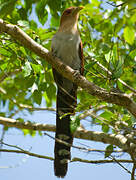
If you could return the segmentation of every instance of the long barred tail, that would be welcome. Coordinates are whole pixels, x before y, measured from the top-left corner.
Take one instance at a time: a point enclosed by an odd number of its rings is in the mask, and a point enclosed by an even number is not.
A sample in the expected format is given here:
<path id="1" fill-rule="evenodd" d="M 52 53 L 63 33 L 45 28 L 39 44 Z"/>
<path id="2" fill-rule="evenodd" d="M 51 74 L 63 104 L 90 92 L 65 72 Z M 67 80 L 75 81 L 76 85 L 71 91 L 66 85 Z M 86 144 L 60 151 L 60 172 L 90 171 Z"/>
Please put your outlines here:
<path id="1" fill-rule="evenodd" d="M 74 110 L 76 106 L 76 100 L 77 86 L 73 84 L 73 88 L 69 94 L 65 92 L 60 88 L 58 88 L 57 99 L 57 107 L 56 126 L 56 136 L 54 136 L 58 139 L 60 139 L 72 145 L 73 139 L 73 137 L 70 128 L 70 124 L 71 118 L 70 120 L 70 115 L 74 113 Z M 54 151 L 55 155 L 54 166 L 54 171 L 56 176 L 59 177 L 63 178 L 66 174 L 68 169 L 68 160 L 72 159 L 71 158 L 71 152 L 70 154 L 71 147 L 64 144 L 60 143 L 57 141 L 55 141 L 55 147 Z"/>

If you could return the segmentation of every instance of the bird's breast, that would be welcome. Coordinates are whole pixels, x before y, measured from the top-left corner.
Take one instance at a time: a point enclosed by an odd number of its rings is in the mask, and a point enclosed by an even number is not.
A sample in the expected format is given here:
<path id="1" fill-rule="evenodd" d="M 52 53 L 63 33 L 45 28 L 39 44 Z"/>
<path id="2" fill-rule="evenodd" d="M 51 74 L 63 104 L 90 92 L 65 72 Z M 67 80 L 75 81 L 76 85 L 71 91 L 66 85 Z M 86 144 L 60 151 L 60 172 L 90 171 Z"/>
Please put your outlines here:
<path id="1" fill-rule="evenodd" d="M 80 37 L 78 34 L 72 34 L 72 33 L 70 34 L 59 32 L 57 33 L 56 33 L 52 40 L 52 49 L 54 54 L 59 58 L 67 65 L 71 66 L 74 69 L 80 69 L 80 65 L 79 50 Z"/>

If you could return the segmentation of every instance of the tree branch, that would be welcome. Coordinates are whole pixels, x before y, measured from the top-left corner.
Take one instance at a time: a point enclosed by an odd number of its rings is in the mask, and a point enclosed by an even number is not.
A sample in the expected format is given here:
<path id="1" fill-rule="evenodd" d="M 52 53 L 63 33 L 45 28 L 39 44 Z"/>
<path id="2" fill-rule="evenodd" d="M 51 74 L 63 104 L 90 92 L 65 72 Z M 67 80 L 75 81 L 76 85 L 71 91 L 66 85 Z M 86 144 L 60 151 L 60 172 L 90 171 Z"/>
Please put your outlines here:
<path id="1" fill-rule="evenodd" d="M 32 153 L 28 151 L 24 150 L 16 150 L 4 149 L 0 149 L 0 152 L 8 152 L 22 154 L 26 154 L 30 156 L 34 156 L 34 157 L 46 159 L 50 160 L 54 160 L 54 158 L 42 155 L 36 154 L 37 153 Z"/>
<path id="2" fill-rule="evenodd" d="M 37 43 L 32 39 L 23 31 L 18 27 L 16 25 L 12 25 L 5 22 L 1 19 L 0 20 L 0 32 L 4 32 L 10 35 L 17 40 L 24 46 L 38 55 L 50 63 L 52 66 L 54 68 L 61 74 L 68 79 L 75 83 L 79 86 L 81 87 L 90 94 L 97 97 L 98 98 L 109 103 L 110 103 L 122 106 L 127 109 L 128 109 L 128 111 L 136 117 L 136 103 L 132 101 L 130 97 L 126 94 L 121 93 L 109 92 L 104 89 L 99 87 L 93 83 L 88 81 L 85 77 L 81 76 L 81 75 L 76 73 L 76 71 L 62 63 L 57 57 L 53 57 L 53 55 L 46 49 Z"/>
<path id="3" fill-rule="evenodd" d="M 34 153 L 30 152 L 27 150 L 25 150 L 20 147 L 13 145 L 12 145 L 2 142 L 3 145 L 5 145 L 9 147 L 15 148 L 18 150 L 4 149 L 0 149 L 0 152 L 6 152 L 17 153 L 26 154 L 30 156 L 34 156 L 34 157 L 46 159 L 50 160 L 54 160 L 54 158 L 47 156 L 41 155 Z M 79 162 L 90 163 L 94 164 L 105 163 L 115 163 L 115 162 L 120 164 L 121 163 L 133 163 L 133 160 L 123 160 L 125 159 L 118 160 L 116 159 L 115 161 L 114 157 L 112 160 L 89 160 L 83 159 L 76 157 L 75 157 L 69 162 Z M 100 152 L 100 150 L 98 150 L 98 151 L 93 149 L 90 151 L 96 152 Z"/>
<path id="4" fill-rule="evenodd" d="M 129 152 L 132 148 L 133 152 L 136 147 L 136 144 L 132 143 L 131 142 L 131 146 L 127 144 L 128 140 L 124 135 L 118 134 L 108 134 L 101 132 L 88 131 L 83 129 L 82 130 L 78 130 L 74 133 L 74 137 L 80 139 L 95 141 L 104 143 L 109 144 L 115 145 L 127 152 Z M 40 131 L 46 131 L 55 132 L 56 128 L 56 126 L 54 125 L 44 124 L 36 123 L 24 122 L 20 122 L 17 120 L 12 119 L 10 118 L 0 117 L 0 124 L 5 125 L 3 126 L 13 127 L 21 129 L 26 129 Z"/>
<path id="5" fill-rule="evenodd" d="M 22 154 L 26 154 L 30 156 L 40 158 L 49 160 L 53 161 L 54 159 L 54 158 L 47 156 L 41 155 L 34 153 L 28 152 L 30 151 L 22 150 L 23 151 L 19 150 L 14 150 L 4 149 L 0 149 L 0 152 L 4 152 L 15 153 Z M 76 157 L 75 157 L 69 162 L 81 162 L 95 164 L 100 164 L 111 163 L 115 163 L 115 161 L 111 160 L 87 160 Z M 116 161 L 119 161 L 117 162 L 124 163 L 133 163 L 133 161 L 131 160 L 120 159 Z"/>
<path id="6" fill-rule="evenodd" d="M 52 107 L 44 107 L 46 108 L 40 107 L 34 107 L 29 105 L 23 104 L 18 104 L 19 106 L 19 108 L 27 109 L 31 111 L 56 111 L 56 109 Z"/>
<path id="7" fill-rule="evenodd" d="M 135 176 L 136 164 L 134 162 L 131 175 L 131 180 L 135 180 Z"/>
<path id="8" fill-rule="evenodd" d="M 48 131 L 55 132 L 56 128 L 54 125 L 42 124 L 38 123 L 24 122 L 20 122 L 17 120 L 16 120 L 9 118 L 1 117 L 0 115 L 0 124 L 1 124 L 8 127 L 13 127 L 21 129 L 35 130 L 38 131 Z"/>
<path id="9" fill-rule="evenodd" d="M 110 163 L 115 163 L 115 161 L 113 160 L 89 160 L 83 159 L 76 157 L 75 157 L 70 161 L 73 162 L 81 162 L 95 164 L 100 164 L 103 163 L 101 164 Z M 116 160 L 117 162 L 122 163 L 133 163 L 133 161 L 131 160 L 125 160 L 121 159 L 123 160 Z"/>

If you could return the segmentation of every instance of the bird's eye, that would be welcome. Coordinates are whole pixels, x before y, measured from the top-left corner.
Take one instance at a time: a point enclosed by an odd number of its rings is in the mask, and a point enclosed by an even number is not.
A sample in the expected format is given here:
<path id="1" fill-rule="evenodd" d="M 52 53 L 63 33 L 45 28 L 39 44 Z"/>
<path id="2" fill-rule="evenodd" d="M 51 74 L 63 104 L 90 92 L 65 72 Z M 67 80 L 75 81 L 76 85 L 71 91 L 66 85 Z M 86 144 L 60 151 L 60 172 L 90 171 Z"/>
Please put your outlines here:
<path id="1" fill-rule="evenodd" d="M 70 14 L 71 12 L 71 10 L 67 11 L 67 14 Z"/>
<path id="2" fill-rule="evenodd" d="M 67 15 L 71 13 L 72 11 L 71 10 L 67 10 L 66 13 Z"/>

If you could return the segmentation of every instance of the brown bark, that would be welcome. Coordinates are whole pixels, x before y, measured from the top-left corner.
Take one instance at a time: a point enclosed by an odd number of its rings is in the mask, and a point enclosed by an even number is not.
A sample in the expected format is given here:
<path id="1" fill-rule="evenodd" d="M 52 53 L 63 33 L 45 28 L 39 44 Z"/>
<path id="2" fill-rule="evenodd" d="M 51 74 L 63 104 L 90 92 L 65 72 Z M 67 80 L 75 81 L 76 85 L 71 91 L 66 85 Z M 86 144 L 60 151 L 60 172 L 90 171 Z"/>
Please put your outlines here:
<path id="1" fill-rule="evenodd" d="M 128 141 L 127 137 L 123 136 L 125 135 L 117 134 L 107 134 L 102 132 L 90 131 L 82 129 L 83 130 L 78 129 L 77 130 L 74 134 L 74 137 L 80 139 L 95 141 L 100 142 L 107 144 L 110 144 L 115 145 L 124 150 L 125 151 L 129 152 L 130 150 L 134 151 L 132 150 L 136 149 L 136 144 L 132 143 L 131 142 L 131 146 L 127 143 Z M 20 122 L 17 120 L 16 120 L 9 118 L 1 117 L 0 115 L 0 124 L 5 125 L 3 126 L 13 127 L 21 129 L 26 129 L 40 131 L 46 131 L 55 132 L 56 128 L 56 126 L 54 125 L 44 124 L 36 123 L 24 122 Z"/>

